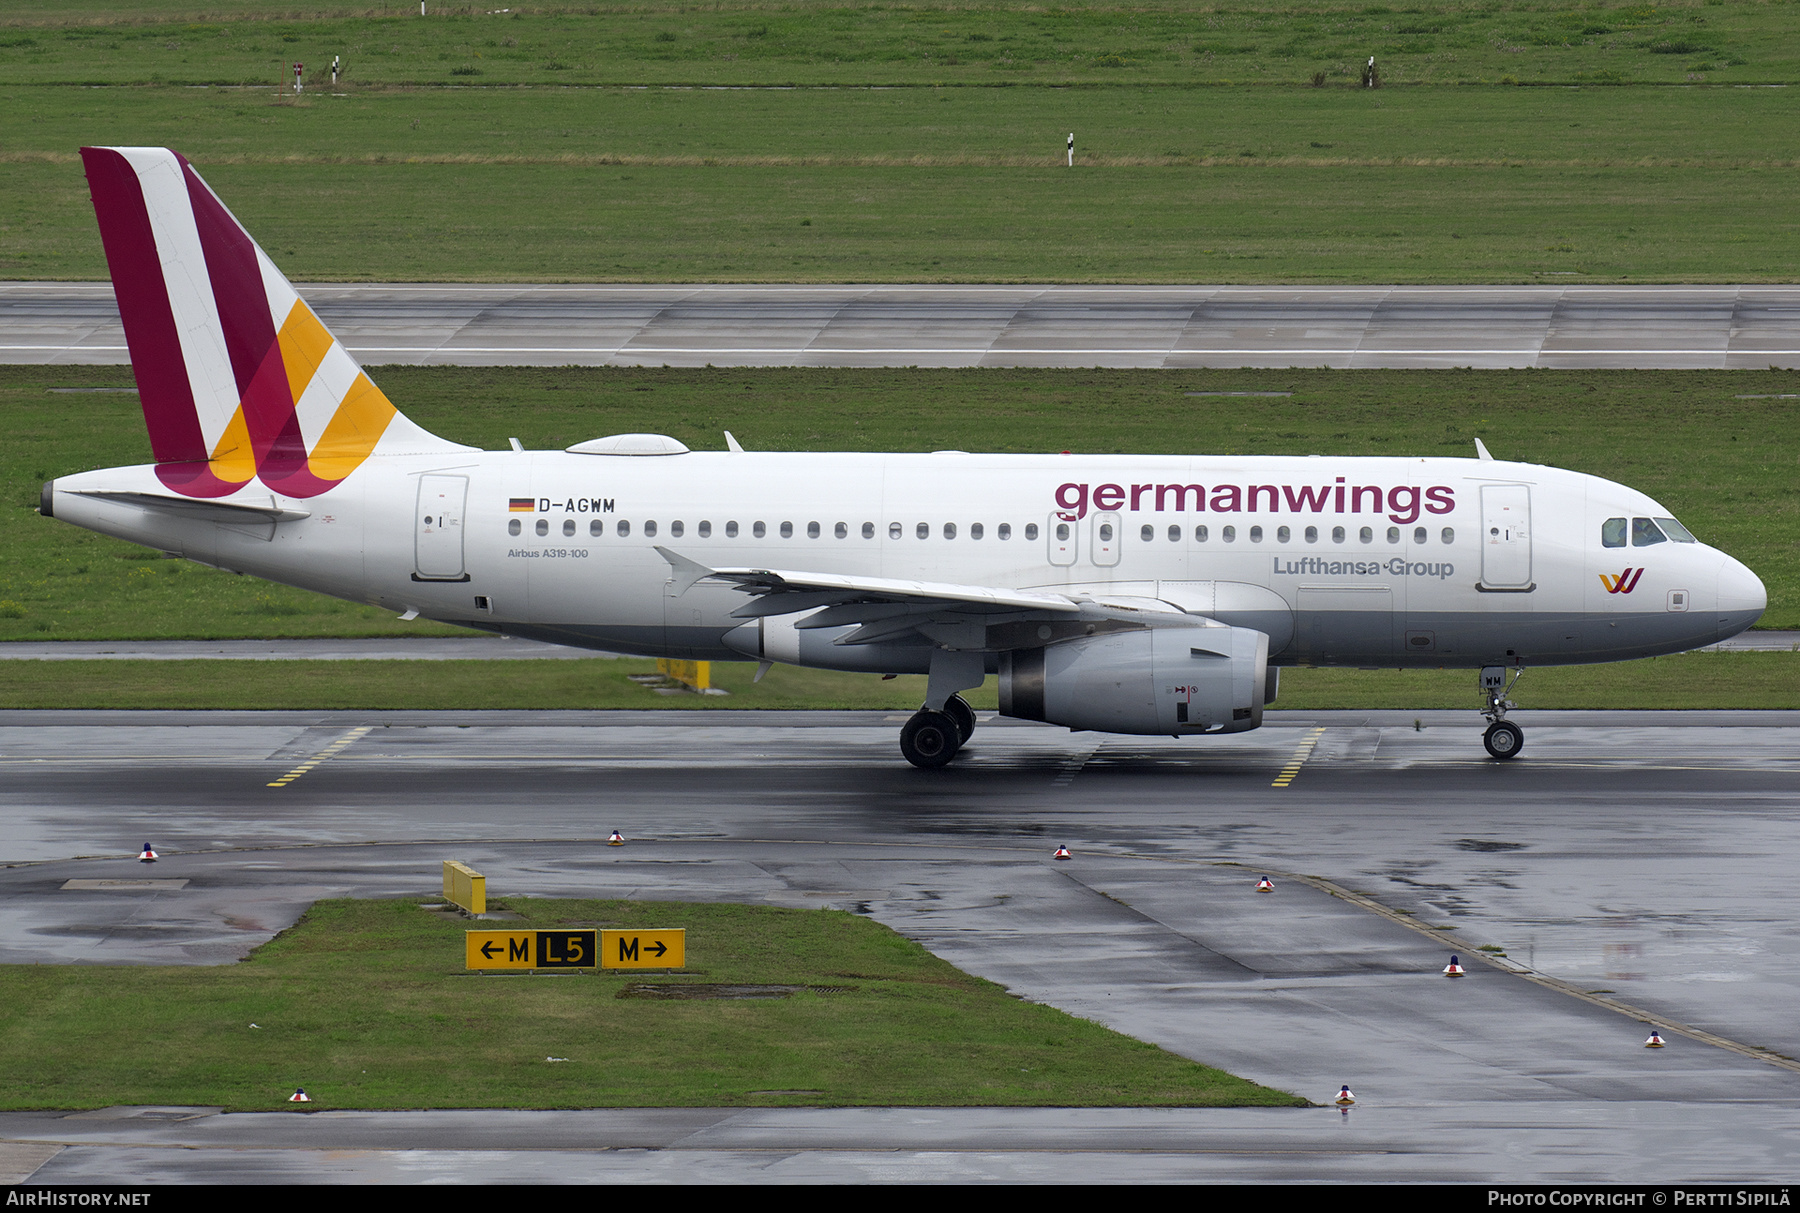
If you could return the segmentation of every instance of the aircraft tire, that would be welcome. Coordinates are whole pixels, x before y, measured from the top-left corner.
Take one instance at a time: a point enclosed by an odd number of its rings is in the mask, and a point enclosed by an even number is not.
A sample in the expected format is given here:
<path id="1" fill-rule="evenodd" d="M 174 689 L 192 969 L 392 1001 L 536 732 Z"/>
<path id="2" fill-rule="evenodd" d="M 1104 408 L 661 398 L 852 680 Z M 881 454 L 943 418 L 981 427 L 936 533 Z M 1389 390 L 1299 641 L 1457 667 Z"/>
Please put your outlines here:
<path id="1" fill-rule="evenodd" d="M 960 694 L 949 697 L 945 704 L 944 713 L 952 718 L 958 727 L 958 748 L 967 743 L 977 726 L 974 712 Z"/>
<path id="2" fill-rule="evenodd" d="M 1524 739 L 1522 729 L 1509 721 L 1502 720 L 1494 723 L 1484 733 L 1484 746 L 1493 758 L 1505 760 L 1516 757 L 1522 748 Z"/>
<path id="3" fill-rule="evenodd" d="M 947 765 L 960 747 L 960 731 L 954 718 L 943 712 L 921 710 L 908 721 L 901 731 L 900 746 L 903 755 L 911 765 L 925 769 L 933 769 Z"/>

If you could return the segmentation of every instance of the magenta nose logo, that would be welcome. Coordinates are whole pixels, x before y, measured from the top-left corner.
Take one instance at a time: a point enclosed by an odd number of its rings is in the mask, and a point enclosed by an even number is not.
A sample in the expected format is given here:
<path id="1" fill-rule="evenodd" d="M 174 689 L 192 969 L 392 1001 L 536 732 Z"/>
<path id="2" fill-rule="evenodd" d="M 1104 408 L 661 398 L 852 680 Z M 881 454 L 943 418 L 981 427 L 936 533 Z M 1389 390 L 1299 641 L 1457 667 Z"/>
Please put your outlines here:
<path id="1" fill-rule="evenodd" d="M 1636 586 L 1644 571 L 1643 569 L 1633 569 L 1628 567 L 1619 575 L 1600 574 L 1600 579 L 1609 594 L 1631 593 Z"/>

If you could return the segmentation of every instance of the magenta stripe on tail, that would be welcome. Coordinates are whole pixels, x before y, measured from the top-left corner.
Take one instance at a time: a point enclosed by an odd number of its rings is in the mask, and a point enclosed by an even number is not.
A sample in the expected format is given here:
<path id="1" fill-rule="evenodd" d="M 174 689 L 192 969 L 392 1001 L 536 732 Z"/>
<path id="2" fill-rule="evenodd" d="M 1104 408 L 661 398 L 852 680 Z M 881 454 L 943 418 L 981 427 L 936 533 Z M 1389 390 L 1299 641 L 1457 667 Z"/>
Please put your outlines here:
<path id="1" fill-rule="evenodd" d="M 199 421 L 149 217 L 136 171 L 123 155 L 109 148 L 82 148 L 81 153 L 128 344 L 154 456 L 159 463 L 207 460 L 210 456 Z"/>

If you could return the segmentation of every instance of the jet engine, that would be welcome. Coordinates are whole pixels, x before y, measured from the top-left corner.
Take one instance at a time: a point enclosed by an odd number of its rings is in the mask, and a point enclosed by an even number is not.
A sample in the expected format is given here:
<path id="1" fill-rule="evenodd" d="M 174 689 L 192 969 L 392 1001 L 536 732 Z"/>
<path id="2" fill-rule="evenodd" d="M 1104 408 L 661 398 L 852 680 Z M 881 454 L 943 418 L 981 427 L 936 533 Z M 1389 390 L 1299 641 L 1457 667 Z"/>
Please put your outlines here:
<path id="1" fill-rule="evenodd" d="M 1041 648 L 1017 650 L 1000 654 L 999 689 L 1001 715 L 1068 726 L 1072 729 L 1131 734 L 1180 734 L 1242 732 L 1261 726 L 1264 703 L 1274 690 L 1268 666 L 1269 636 L 1248 628 L 1214 626 L 1157 628 L 1084 637 Z"/>

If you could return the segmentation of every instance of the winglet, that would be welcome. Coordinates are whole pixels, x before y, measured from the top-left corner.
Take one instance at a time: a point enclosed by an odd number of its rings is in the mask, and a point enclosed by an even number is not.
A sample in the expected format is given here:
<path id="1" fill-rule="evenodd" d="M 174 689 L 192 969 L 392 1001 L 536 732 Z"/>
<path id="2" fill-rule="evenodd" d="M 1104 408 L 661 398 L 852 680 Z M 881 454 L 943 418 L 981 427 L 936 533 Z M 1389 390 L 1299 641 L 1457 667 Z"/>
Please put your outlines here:
<path id="1" fill-rule="evenodd" d="M 744 453 L 744 449 L 730 431 L 726 430 L 724 434 L 728 447 L 728 450 L 732 453 Z"/>
<path id="2" fill-rule="evenodd" d="M 1476 446 L 1479 460 L 1484 461 L 1493 461 L 1493 457 L 1480 438 L 1478 437 L 1474 440 Z"/>
<path id="3" fill-rule="evenodd" d="M 714 575 L 713 569 L 675 553 L 660 545 L 656 545 L 655 550 L 669 563 L 671 570 L 671 596 L 679 597 L 700 580 Z"/>

